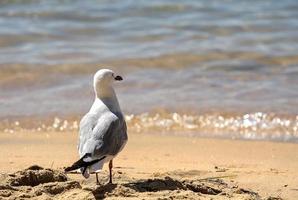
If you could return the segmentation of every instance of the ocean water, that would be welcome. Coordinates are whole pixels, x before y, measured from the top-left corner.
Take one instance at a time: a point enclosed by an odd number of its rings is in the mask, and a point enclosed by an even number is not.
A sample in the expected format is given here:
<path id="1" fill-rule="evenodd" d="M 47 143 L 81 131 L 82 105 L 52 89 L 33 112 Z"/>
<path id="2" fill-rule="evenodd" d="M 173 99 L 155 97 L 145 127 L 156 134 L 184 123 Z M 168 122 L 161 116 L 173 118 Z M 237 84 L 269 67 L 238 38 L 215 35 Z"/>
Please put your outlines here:
<path id="1" fill-rule="evenodd" d="M 286 141 L 294 142 L 298 141 L 298 1 L 294 0 L 277 1 L 212 0 L 165 1 L 97 0 L 84 1 L 66 0 L 2 0 L 0 4 L 0 120 L 1 130 L 12 132 L 23 129 L 39 131 L 66 130 L 77 130 L 78 122 L 81 116 L 87 112 L 94 98 L 91 81 L 94 72 L 101 68 L 110 68 L 124 77 L 124 82 L 115 85 L 120 103 L 125 114 L 131 131 L 187 135 L 195 136 Z"/>

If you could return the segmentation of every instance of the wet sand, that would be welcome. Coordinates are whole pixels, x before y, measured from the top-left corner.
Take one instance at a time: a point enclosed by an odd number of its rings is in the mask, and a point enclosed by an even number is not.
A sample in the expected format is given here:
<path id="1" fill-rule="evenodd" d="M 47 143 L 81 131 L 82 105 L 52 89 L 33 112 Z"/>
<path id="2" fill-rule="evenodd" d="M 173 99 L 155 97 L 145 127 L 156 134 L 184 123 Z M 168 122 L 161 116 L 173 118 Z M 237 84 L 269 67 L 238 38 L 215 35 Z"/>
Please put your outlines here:
<path id="1" fill-rule="evenodd" d="M 298 199 L 298 144 L 289 143 L 227 140 L 196 138 L 142 134 L 130 134 L 129 141 L 126 147 L 114 161 L 114 184 L 110 185 L 106 184 L 108 180 L 107 165 L 100 176 L 101 185 L 96 186 L 94 174 L 87 181 L 80 174 L 70 174 L 66 175 L 62 172 L 64 167 L 69 165 L 78 158 L 76 147 L 77 141 L 77 133 L 73 132 L 62 133 L 58 132 L 25 132 L 23 133 L 0 133 L 0 167 L 1 171 L 0 186 L 0 197 L 10 199 L 30 198 L 41 199 L 66 199 L 70 198 L 79 199 L 125 199 L 129 197 L 133 199 L 212 199 L 269 199 L 269 197 L 279 197 L 285 199 Z M 33 165 L 38 165 L 46 169 L 24 170 Z"/>

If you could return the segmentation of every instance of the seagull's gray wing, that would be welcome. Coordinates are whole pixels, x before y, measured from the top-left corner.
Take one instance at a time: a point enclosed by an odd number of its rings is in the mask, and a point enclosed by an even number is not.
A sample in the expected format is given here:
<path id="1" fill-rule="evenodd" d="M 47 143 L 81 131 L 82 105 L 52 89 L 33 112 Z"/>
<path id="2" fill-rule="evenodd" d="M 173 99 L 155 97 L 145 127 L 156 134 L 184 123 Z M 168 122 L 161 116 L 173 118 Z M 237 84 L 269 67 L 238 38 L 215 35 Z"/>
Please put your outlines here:
<path id="1" fill-rule="evenodd" d="M 83 137 L 85 142 L 82 145 L 82 151 L 80 151 L 81 157 L 87 153 L 91 153 L 93 159 L 98 159 L 104 156 L 110 155 L 113 156 L 117 154 L 121 151 L 127 140 L 126 124 L 122 114 L 116 115 L 112 113 L 108 113 L 101 116 L 96 123 L 96 124 L 92 130 L 91 135 L 89 132 L 89 138 Z M 91 127 L 89 123 L 89 128 Z"/>
<path id="2" fill-rule="evenodd" d="M 81 157 L 85 156 L 84 155 L 83 152 L 83 148 L 86 143 L 92 136 L 92 132 L 94 128 L 96 125 L 97 119 L 98 121 L 98 116 L 97 116 L 93 114 L 88 113 L 81 119 L 80 124 L 79 135 L 78 148 L 80 156 Z"/>

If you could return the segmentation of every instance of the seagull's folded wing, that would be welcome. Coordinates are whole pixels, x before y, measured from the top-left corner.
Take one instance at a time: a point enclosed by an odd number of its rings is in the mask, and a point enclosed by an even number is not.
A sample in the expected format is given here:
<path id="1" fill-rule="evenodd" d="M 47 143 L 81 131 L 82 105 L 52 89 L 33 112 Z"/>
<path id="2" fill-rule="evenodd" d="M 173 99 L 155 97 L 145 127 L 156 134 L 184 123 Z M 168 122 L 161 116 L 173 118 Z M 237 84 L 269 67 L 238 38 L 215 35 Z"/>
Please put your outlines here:
<path id="1" fill-rule="evenodd" d="M 126 125 L 122 116 L 120 118 L 113 114 L 109 114 L 102 116 L 98 119 L 96 123 L 92 123 L 92 119 L 90 120 L 90 124 L 86 125 L 80 130 L 85 131 L 80 133 L 80 155 L 82 156 L 87 153 L 91 153 L 93 159 L 98 159 L 104 156 L 110 155 L 113 156 L 119 153 L 123 147 L 126 142 L 127 138 L 126 129 Z M 90 130 L 91 124 L 95 125 Z"/>

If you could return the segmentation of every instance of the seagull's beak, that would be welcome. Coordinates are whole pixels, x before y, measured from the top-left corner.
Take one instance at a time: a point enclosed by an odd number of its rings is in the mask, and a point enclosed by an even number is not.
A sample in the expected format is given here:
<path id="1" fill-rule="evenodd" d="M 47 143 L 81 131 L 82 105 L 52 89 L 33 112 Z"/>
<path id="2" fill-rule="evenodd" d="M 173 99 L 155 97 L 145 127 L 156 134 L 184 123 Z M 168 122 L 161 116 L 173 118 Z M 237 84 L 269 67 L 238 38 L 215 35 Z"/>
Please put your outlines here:
<path id="1" fill-rule="evenodd" d="M 116 76 L 114 79 L 117 81 L 122 81 L 124 79 L 120 76 Z"/>

